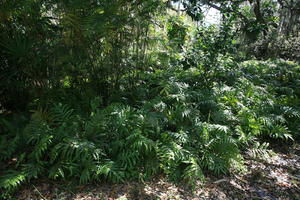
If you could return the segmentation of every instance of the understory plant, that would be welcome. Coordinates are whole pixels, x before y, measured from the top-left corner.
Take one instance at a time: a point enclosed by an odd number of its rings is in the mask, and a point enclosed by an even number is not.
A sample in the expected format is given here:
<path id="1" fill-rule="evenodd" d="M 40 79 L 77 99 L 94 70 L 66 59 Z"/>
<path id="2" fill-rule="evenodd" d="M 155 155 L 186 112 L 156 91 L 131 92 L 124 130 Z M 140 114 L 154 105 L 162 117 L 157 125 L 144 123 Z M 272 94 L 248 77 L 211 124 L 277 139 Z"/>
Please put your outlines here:
<path id="1" fill-rule="evenodd" d="M 129 91 L 125 90 L 119 94 L 120 101 L 111 103 L 103 108 L 101 98 L 96 98 L 90 102 L 90 113 L 83 113 L 78 110 L 74 110 L 65 104 L 57 103 L 50 108 L 38 108 L 32 112 L 30 120 L 26 117 L 13 119 L 1 118 L 0 157 L 2 168 L 0 185 L 2 190 L 12 190 L 22 183 L 41 177 L 63 180 L 75 180 L 82 184 L 87 182 L 103 180 L 114 182 L 120 182 L 130 179 L 146 180 L 156 174 L 163 173 L 172 180 L 182 180 L 194 185 L 197 181 L 204 180 L 206 173 L 221 174 L 228 173 L 233 169 L 240 169 L 243 165 L 243 158 L 242 153 L 248 151 L 253 155 L 264 154 L 269 142 L 276 140 L 293 140 L 298 138 L 300 117 L 299 107 L 300 81 L 300 66 L 294 63 L 280 60 L 274 61 L 247 61 L 238 64 L 228 57 L 220 59 L 221 67 L 217 70 L 212 71 L 213 75 L 209 85 L 203 85 L 202 78 L 204 72 L 201 66 L 183 70 L 181 66 L 174 67 L 166 70 L 158 70 L 153 73 L 141 75 L 140 85 Z"/>

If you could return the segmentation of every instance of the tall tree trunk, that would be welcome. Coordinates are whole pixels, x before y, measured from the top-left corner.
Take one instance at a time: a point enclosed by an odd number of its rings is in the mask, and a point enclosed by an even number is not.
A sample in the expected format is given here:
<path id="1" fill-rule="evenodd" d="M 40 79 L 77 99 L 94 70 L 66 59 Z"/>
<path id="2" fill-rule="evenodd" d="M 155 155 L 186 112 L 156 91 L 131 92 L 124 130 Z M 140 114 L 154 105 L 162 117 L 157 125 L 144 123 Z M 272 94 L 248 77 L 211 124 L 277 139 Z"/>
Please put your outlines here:
<path id="1" fill-rule="evenodd" d="M 280 34 L 282 34 L 286 36 L 297 36 L 299 35 L 300 27 L 300 2 L 299 0 L 293 1 L 295 0 L 285 1 L 279 0 L 280 6 L 281 6 L 280 13 L 280 19 L 279 30 L 278 30 Z"/>

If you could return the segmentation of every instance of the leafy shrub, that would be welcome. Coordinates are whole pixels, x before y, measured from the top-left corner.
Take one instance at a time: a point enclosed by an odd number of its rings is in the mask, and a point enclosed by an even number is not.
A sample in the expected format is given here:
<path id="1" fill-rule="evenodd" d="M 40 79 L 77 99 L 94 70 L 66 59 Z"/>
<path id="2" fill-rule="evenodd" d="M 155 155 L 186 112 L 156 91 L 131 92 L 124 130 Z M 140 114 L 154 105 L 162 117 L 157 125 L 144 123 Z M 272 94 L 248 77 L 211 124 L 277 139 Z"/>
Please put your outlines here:
<path id="1" fill-rule="evenodd" d="M 249 53 L 253 55 L 254 54 L 256 58 L 260 59 L 273 58 L 280 58 L 288 60 L 292 60 L 298 62 L 300 61 L 300 37 L 294 36 L 288 37 L 282 36 L 274 38 L 269 36 L 270 37 L 260 39 L 256 41 L 256 42 L 249 45 L 246 50 Z"/>
<path id="2" fill-rule="evenodd" d="M 276 61 L 248 61 L 238 64 L 228 57 L 222 57 L 218 62 L 222 65 L 216 70 L 212 69 L 212 78 L 208 85 L 202 82 L 205 70 L 200 66 L 184 70 L 179 66 L 162 71 L 142 75 L 139 86 L 129 91 L 124 90 L 119 96 L 120 102 L 110 103 L 108 107 L 100 108 L 102 99 L 96 98 L 91 102 L 89 114 L 74 110 L 63 104 L 56 104 L 50 109 L 38 109 L 32 113 L 30 122 L 23 128 L 14 128 L 10 122 L 4 120 L 0 122 L 4 128 L 0 138 L 2 147 L 6 151 L 1 151 L 0 160 L 6 162 L 15 160 L 1 175 L 1 187 L 5 189 L 14 188 L 22 182 L 35 178 L 46 176 L 52 179 L 59 179 L 68 180 L 75 179 L 82 183 L 104 179 L 108 181 L 119 182 L 128 179 L 146 179 L 158 173 L 163 173 L 173 180 L 184 180 L 192 184 L 199 180 L 203 180 L 207 171 L 216 174 L 226 173 L 243 166 L 243 158 L 241 152 L 250 150 L 254 157 L 260 154 L 265 155 L 269 141 L 276 139 L 288 140 L 299 137 L 300 107 L 299 98 L 300 90 L 299 73 L 300 67 L 294 63 L 280 60 Z"/>

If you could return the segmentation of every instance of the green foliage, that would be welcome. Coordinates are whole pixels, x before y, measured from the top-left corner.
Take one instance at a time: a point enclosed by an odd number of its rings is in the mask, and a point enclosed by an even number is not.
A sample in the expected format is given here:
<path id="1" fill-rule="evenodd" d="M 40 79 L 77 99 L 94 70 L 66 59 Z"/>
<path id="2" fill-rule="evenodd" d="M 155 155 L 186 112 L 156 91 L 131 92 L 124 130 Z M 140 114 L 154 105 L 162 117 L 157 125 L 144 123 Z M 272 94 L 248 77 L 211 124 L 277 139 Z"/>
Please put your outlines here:
<path id="1" fill-rule="evenodd" d="M 300 43 L 300 37 L 298 36 L 288 37 L 282 36 L 275 38 L 271 35 L 266 38 L 262 38 L 249 46 L 249 50 L 250 52 L 250 48 L 255 50 L 255 56 L 258 58 L 262 59 L 267 57 L 274 58 L 282 58 L 288 60 L 293 60 L 299 62 L 300 60 L 300 47 L 299 49 Z"/>
<path id="2" fill-rule="evenodd" d="M 134 74 L 133 69 L 138 69 L 146 62 L 149 30 L 150 25 L 157 11 L 163 11 L 164 4 L 161 0 L 142 1 L 144 2 L 118 0 L 114 1 L 107 0 L 101 1 L 90 0 L 86 1 L 62 1 L 58 2 L 49 0 L 14 0 L 14 1 L 0 1 L 1 12 L 0 19 L 0 97 L 0 108 L 11 111 L 25 111 L 31 108 L 32 104 L 37 103 L 43 107 L 47 107 L 54 102 L 64 102 L 76 108 L 78 101 L 87 103 L 97 96 L 101 96 L 105 101 L 120 90 L 120 78 L 131 73 Z M 84 91 L 86 98 L 80 96 Z M 53 100 L 50 104 L 49 99 Z"/>
<path id="3" fill-rule="evenodd" d="M 270 142 L 299 140 L 300 122 L 300 66 L 291 61 L 277 60 L 258 61 L 254 60 L 242 61 L 240 55 L 248 52 L 238 52 L 238 42 L 244 41 L 236 31 L 239 27 L 258 42 L 269 39 L 260 35 L 271 31 L 266 25 L 277 22 L 273 15 L 275 7 L 270 1 L 264 1 L 262 18 L 250 9 L 239 10 L 241 1 L 186 1 L 183 5 L 193 19 L 203 19 L 201 4 L 217 7 L 223 16 L 220 26 L 202 26 L 200 21 L 189 27 L 182 16 L 173 16 L 165 11 L 166 2 L 162 0 L 136 1 L 126 0 L 83 1 L 14 0 L 0 2 L 0 169 L 0 193 L 7 194 L 21 184 L 43 177 L 56 180 L 75 181 L 81 184 L 103 180 L 110 182 L 120 182 L 131 179 L 146 180 L 158 174 L 163 174 L 173 181 L 181 180 L 192 185 L 205 179 L 206 174 L 211 173 L 217 175 L 224 174 L 243 167 L 243 156 L 245 152 L 254 158 L 269 156 L 272 152 L 267 148 Z M 297 61 L 296 47 L 283 41 L 266 42 L 277 51 L 270 54 Z M 243 21 L 237 20 L 245 14 Z M 197 30 L 193 36 L 192 29 Z"/>
<path id="4" fill-rule="evenodd" d="M 1 152 L 0 160 L 7 161 L 16 156 L 18 161 L 12 165 L 15 171 L 6 170 L 1 177 L 3 189 L 13 188 L 26 180 L 43 176 L 47 176 L 52 179 L 59 179 L 68 180 L 75 179 L 82 183 L 104 179 L 115 182 L 119 182 L 128 179 L 137 179 L 144 180 L 160 172 L 164 172 L 171 180 L 184 180 L 194 185 L 198 180 L 203 180 L 207 171 L 217 174 L 227 173 L 232 169 L 242 165 L 241 151 L 248 151 L 252 157 L 269 155 L 266 141 L 277 139 L 288 140 L 299 137 L 298 133 L 300 117 L 299 110 L 299 66 L 291 62 L 277 61 L 248 61 L 235 65 L 235 71 L 229 71 L 235 62 L 226 57 L 219 61 L 224 66 L 212 71 L 215 80 L 208 87 L 200 82 L 204 68 L 190 68 L 184 71 L 180 67 L 144 75 L 141 81 L 146 83 L 131 91 L 136 101 L 131 101 L 132 97 L 126 92 L 119 94 L 124 103 L 113 103 L 104 108 L 98 108 L 101 104 L 101 98 L 96 98 L 91 102 L 89 114 L 81 113 L 63 104 L 56 104 L 50 109 L 38 109 L 32 113 L 32 118 L 25 128 L 19 130 L 20 134 L 14 135 L 15 130 L 9 121 L 1 120 L 5 128 L 4 134 L 1 138 L 2 144 L 8 144 L 9 148 Z M 141 94 L 140 91 L 147 91 L 152 95 L 147 97 Z M 22 150 L 26 146 L 27 151 Z"/>
<path id="5" fill-rule="evenodd" d="M 15 171 L 7 171 L 7 175 L 3 176 L 1 179 L 0 186 L 4 188 L 4 189 L 8 189 L 16 187 L 26 179 L 26 175 L 22 173 Z"/>
<path id="6" fill-rule="evenodd" d="M 188 28 L 180 18 L 172 17 L 168 20 L 167 31 L 167 35 L 172 47 L 176 49 L 176 48 L 180 50 L 183 48 L 183 44 L 184 45 L 187 38 L 187 32 Z"/>

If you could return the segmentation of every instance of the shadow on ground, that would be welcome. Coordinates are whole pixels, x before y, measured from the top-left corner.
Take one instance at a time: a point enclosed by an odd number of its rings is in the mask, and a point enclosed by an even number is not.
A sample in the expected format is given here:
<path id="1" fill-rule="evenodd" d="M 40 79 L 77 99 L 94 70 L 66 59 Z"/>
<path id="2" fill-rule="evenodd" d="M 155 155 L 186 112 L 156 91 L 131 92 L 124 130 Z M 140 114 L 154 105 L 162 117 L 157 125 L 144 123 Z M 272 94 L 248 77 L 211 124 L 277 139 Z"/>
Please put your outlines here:
<path id="1" fill-rule="evenodd" d="M 127 182 L 123 184 L 110 184 L 104 183 L 92 185 L 80 186 L 74 186 L 64 183 L 54 182 L 47 180 L 39 181 L 23 187 L 16 193 L 16 199 L 25 200 L 51 200 L 98 200 L 102 199 L 113 200 L 124 200 L 128 199 L 139 200 L 154 200 L 159 199 L 166 200 L 189 199 L 187 200 L 223 199 L 235 199 L 252 200 L 256 199 L 277 200 L 300 200 L 300 144 L 295 144 L 281 151 L 280 148 L 275 147 L 276 155 L 270 158 L 262 160 L 251 159 L 250 157 L 245 156 L 245 164 L 247 168 L 247 172 L 241 175 L 234 175 L 218 177 L 209 176 L 204 184 L 200 184 L 194 191 L 183 183 L 175 184 L 165 180 L 162 176 L 150 182 L 141 183 L 135 182 Z"/>

